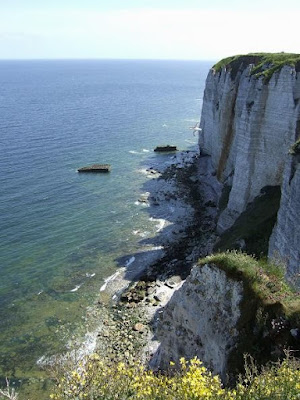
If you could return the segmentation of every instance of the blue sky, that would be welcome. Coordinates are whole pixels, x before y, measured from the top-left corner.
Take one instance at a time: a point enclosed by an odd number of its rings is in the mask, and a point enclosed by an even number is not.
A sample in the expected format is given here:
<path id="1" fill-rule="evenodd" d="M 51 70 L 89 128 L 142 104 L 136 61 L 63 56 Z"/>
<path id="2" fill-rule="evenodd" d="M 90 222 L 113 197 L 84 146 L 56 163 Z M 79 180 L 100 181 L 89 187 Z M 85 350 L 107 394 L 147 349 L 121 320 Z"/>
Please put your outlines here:
<path id="1" fill-rule="evenodd" d="M 299 0 L 247 0 L 209 0 L 59 0 L 0 0 L 0 59 L 61 58 L 117 58 L 170 59 L 197 59 L 216 60 L 226 56 L 256 51 L 299 52 L 299 32 L 300 4 Z"/>

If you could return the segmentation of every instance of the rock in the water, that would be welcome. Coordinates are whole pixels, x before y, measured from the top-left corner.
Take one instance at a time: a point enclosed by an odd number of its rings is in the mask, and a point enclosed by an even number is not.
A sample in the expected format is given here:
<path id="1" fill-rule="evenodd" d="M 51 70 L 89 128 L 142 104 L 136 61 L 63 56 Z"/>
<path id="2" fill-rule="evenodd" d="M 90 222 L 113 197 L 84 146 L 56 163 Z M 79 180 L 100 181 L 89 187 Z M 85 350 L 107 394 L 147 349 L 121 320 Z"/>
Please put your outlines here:
<path id="1" fill-rule="evenodd" d="M 161 146 L 157 146 L 154 150 L 156 152 L 172 152 L 177 151 L 177 147 L 173 145 L 165 145 Z"/>
<path id="2" fill-rule="evenodd" d="M 100 172 L 110 172 L 111 168 L 112 167 L 108 164 L 92 164 L 94 165 L 82 167 L 78 169 L 78 172 L 91 172 L 95 173 Z"/>

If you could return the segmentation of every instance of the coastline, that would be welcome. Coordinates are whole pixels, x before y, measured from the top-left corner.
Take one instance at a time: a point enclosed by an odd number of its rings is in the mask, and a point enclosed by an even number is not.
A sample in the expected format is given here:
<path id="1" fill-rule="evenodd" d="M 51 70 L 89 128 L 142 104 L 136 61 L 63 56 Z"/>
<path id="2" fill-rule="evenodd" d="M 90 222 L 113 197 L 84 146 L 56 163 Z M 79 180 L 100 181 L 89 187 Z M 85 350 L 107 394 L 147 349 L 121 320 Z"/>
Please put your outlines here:
<path id="1" fill-rule="evenodd" d="M 139 201 L 148 206 L 147 211 L 151 218 L 159 221 L 156 238 L 150 240 L 146 239 L 141 240 L 141 245 L 148 246 L 151 241 L 151 247 L 140 252 L 122 257 L 119 264 L 128 264 L 106 279 L 100 291 L 96 307 L 101 311 L 101 321 L 95 333 L 97 337 L 92 352 L 96 351 L 109 361 L 122 361 L 130 364 L 137 359 L 144 363 L 148 363 L 154 355 L 159 345 L 155 337 L 156 326 L 163 309 L 174 293 L 182 284 L 196 261 L 210 253 L 217 237 L 215 233 L 215 223 L 217 211 L 216 202 L 219 186 L 213 187 L 211 181 L 211 171 L 207 162 L 207 157 L 201 157 L 198 151 L 187 150 L 176 154 L 163 171 L 157 171 L 151 167 L 146 170 L 149 178 L 142 188 L 144 192 Z"/>

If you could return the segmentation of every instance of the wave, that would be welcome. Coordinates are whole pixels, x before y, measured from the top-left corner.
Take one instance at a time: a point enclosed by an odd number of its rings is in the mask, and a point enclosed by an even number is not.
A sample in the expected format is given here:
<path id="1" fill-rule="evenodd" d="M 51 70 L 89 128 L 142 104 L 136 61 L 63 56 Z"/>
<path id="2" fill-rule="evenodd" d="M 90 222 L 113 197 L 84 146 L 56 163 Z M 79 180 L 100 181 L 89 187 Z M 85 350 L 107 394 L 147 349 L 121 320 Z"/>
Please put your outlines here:
<path id="1" fill-rule="evenodd" d="M 100 291 L 101 292 L 105 290 L 109 282 L 113 281 L 118 275 L 119 275 L 120 271 L 118 271 L 116 272 L 104 280 L 104 284 L 101 286 Z"/>
<path id="2" fill-rule="evenodd" d="M 134 204 L 138 206 L 150 207 L 148 206 L 151 206 L 147 203 L 146 203 L 139 201 L 135 201 Z"/>
<path id="3" fill-rule="evenodd" d="M 184 141 L 190 144 L 195 144 L 193 145 L 197 144 L 197 142 L 190 140 L 187 139 Z"/>
<path id="4" fill-rule="evenodd" d="M 134 154 L 140 154 L 142 153 L 135 150 L 129 150 L 129 153 Z"/>
<path id="5" fill-rule="evenodd" d="M 157 250 L 155 251 L 159 250 L 163 250 L 164 248 L 165 247 L 161 245 L 159 246 L 154 246 L 150 248 L 150 251 L 154 251 Z"/>
<path id="6" fill-rule="evenodd" d="M 164 227 L 166 223 L 166 220 L 164 219 L 155 219 L 151 217 L 149 219 L 150 221 L 154 221 L 156 222 L 157 220 L 158 224 L 156 226 L 157 229 L 156 232 L 160 232 Z"/>
<path id="7" fill-rule="evenodd" d="M 71 291 L 70 289 L 70 292 L 74 292 L 78 291 L 78 289 L 83 285 L 81 284 L 77 285 L 76 284 L 75 289 L 74 287 Z"/>
<path id="8" fill-rule="evenodd" d="M 147 237 L 148 236 L 150 232 L 148 231 L 134 230 L 132 231 L 133 235 L 137 235 L 143 238 Z"/>
<path id="9" fill-rule="evenodd" d="M 125 264 L 126 267 L 130 266 L 135 260 L 135 258 L 133 255 Z"/>

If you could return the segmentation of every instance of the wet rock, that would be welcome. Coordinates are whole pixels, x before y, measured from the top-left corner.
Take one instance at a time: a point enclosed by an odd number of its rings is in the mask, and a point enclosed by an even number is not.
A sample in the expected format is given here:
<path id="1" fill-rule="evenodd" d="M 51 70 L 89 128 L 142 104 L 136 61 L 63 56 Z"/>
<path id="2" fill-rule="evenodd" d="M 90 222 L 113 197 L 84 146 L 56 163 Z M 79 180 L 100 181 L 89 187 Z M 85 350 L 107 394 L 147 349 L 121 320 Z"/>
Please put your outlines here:
<path id="1" fill-rule="evenodd" d="M 182 280 L 180 276 L 174 276 L 166 280 L 165 285 L 170 288 L 173 288 L 182 282 Z"/>
<path id="2" fill-rule="evenodd" d="M 204 204 L 206 207 L 216 207 L 216 203 L 210 200 L 208 201 Z"/>

